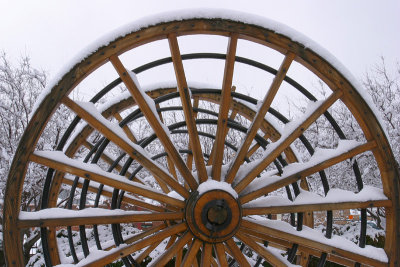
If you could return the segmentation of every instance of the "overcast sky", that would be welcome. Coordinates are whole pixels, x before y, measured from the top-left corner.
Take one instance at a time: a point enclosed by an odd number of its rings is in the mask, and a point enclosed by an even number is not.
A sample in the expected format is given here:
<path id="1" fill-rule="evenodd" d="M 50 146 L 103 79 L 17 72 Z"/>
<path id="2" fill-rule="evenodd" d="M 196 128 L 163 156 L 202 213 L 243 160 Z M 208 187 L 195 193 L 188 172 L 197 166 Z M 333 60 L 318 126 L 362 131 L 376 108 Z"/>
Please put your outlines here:
<path id="1" fill-rule="evenodd" d="M 86 46 L 98 38 L 114 29 L 148 15 L 153 15 L 161 12 L 181 9 L 206 7 L 211 8 L 226 8 L 260 15 L 278 21 L 291 27 L 314 40 L 333 54 L 358 78 L 382 56 L 386 57 L 389 64 L 393 64 L 400 59 L 400 1 L 396 0 L 386 1 L 367 0 L 303 1 L 233 1 L 209 0 L 193 1 L 185 0 L 181 1 L 175 0 L 156 1 L 152 0 L 138 1 L 79 1 L 75 0 L 63 1 L 10 1 L 0 0 L 0 6 L 2 10 L 0 18 L 0 49 L 6 52 L 11 60 L 17 60 L 19 55 L 29 55 L 34 66 L 45 70 L 52 76 Z"/>

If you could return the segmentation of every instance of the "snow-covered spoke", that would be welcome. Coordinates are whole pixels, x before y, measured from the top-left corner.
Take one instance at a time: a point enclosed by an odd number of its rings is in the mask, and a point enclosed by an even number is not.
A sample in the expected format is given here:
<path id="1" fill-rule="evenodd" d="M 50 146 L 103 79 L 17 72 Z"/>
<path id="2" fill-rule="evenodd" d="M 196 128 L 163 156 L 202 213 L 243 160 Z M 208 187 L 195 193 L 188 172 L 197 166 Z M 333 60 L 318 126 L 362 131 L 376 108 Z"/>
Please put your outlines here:
<path id="1" fill-rule="evenodd" d="M 87 258 L 79 263 L 83 266 L 92 267 L 103 266 L 108 264 L 114 261 L 127 256 L 137 251 L 167 238 L 173 235 L 185 231 L 186 227 L 184 223 L 180 223 L 164 229 L 152 235 L 145 238 L 131 243 L 127 245 L 123 244 L 109 251 L 96 255 L 95 259 Z"/>
<path id="2" fill-rule="evenodd" d="M 136 211 L 113 210 L 98 208 L 91 208 L 80 210 L 80 211 L 57 208 L 52 208 L 43 210 L 35 212 L 20 212 L 18 226 L 19 228 L 39 227 L 72 226 L 76 225 L 95 224 L 129 223 L 130 222 L 144 222 L 170 220 L 180 220 L 184 217 L 182 212 L 162 212 L 156 213 Z"/>
<path id="3" fill-rule="evenodd" d="M 288 70 L 291 64 L 295 57 L 295 54 L 289 52 L 285 57 L 266 95 L 265 96 L 261 106 L 257 112 L 252 122 L 250 127 L 247 132 L 245 139 L 242 143 L 234 159 L 231 164 L 229 171 L 225 178 L 225 182 L 231 183 L 234 179 L 239 168 L 242 164 L 250 146 L 260 127 L 268 110 L 269 109 L 274 98 L 282 82 L 285 77 Z"/>
<path id="4" fill-rule="evenodd" d="M 274 266 L 285 267 L 291 265 L 287 260 L 285 263 L 285 259 L 281 256 L 276 255 L 265 248 L 256 243 L 252 238 L 246 234 L 241 230 L 240 229 L 236 235 L 238 239 L 239 239 L 258 254 L 262 257 L 268 262 L 274 265 Z"/>
<path id="5" fill-rule="evenodd" d="M 120 189 L 152 199 L 177 207 L 182 208 L 184 207 L 184 202 L 160 192 L 157 190 L 139 183 L 130 181 L 123 176 L 104 171 L 96 165 L 92 164 L 83 163 L 79 161 L 71 159 L 66 156 L 61 152 L 56 151 L 37 151 L 31 155 L 30 160 L 48 167 L 65 172 L 106 185 L 111 187 Z"/>
<path id="6" fill-rule="evenodd" d="M 225 242 L 228 249 L 229 249 L 230 253 L 239 264 L 239 266 L 246 266 L 250 267 L 250 265 L 248 261 L 245 257 L 242 252 L 237 245 L 235 241 L 231 238 L 232 239 L 229 239 Z"/>
<path id="7" fill-rule="evenodd" d="M 171 140 L 169 134 L 169 130 L 160 120 L 154 101 L 142 90 L 135 73 L 127 70 L 117 56 L 111 56 L 110 60 L 135 101 L 142 112 L 147 119 L 148 122 L 159 139 L 168 155 L 172 160 L 177 168 L 191 188 L 194 189 L 197 187 L 197 183 L 177 150 Z"/>
<path id="8" fill-rule="evenodd" d="M 293 163 L 284 168 L 281 176 L 264 176 L 252 182 L 240 195 L 240 200 L 242 204 L 246 203 L 261 196 L 265 195 L 284 186 L 289 185 L 310 175 L 325 169 L 333 165 L 355 156 L 359 154 L 372 149 L 376 146 L 375 142 L 370 142 L 363 144 L 361 144 L 355 141 L 347 140 L 341 140 L 337 148 L 335 149 L 320 149 L 312 156 L 308 162 L 302 163 Z"/>
<path id="9" fill-rule="evenodd" d="M 303 190 L 293 202 L 281 196 L 268 196 L 259 198 L 243 205 L 243 216 L 254 215 L 273 214 L 294 213 L 312 211 L 335 210 L 356 209 L 376 207 L 391 207 L 391 202 L 384 194 L 382 189 L 369 186 L 365 186 L 359 193 L 354 193 L 349 191 L 338 189 L 331 189 L 325 197 L 322 197 L 317 194 Z"/>
<path id="10" fill-rule="evenodd" d="M 166 228 L 167 228 L 167 224 L 163 223 L 165 224 L 160 224 L 152 227 L 149 229 L 145 231 L 125 239 L 125 243 L 128 244 L 130 244 L 143 239 Z M 105 249 L 108 250 L 113 247 L 109 247 L 109 248 Z M 116 246 L 112 246 L 114 247 Z"/>
<path id="11" fill-rule="evenodd" d="M 184 114 L 189 135 L 190 146 L 193 154 L 196 167 L 198 173 L 199 181 L 204 181 L 208 179 L 202 150 L 196 125 L 194 118 L 193 109 L 191 102 L 191 94 L 187 84 L 181 56 L 178 43 L 177 36 L 174 34 L 169 34 L 168 37 L 169 44 L 174 67 L 177 82 L 182 106 Z M 193 189 L 197 189 L 197 184 L 189 185 Z"/>
<path id="12" fill-rule="evenodd" d="M 221 169 L 223 157 L 224 147 L 225 140 L 227 132 L 228 113 L 231 105 L 231 91 L 232 83 L 235 61 L 236 50 L 238 38 L 238 34 L 233 34 L 229 40 L 226 57 L 224 73 L 221 95 L 221 104 L 220 104 L 215 142 L 215 149 L 213 158 L 212 169 L 212 178 L 219 181 L 221 178 Z"/>
<path id="13" fill-rule="evenodd" d="M 167 184 L 177 192 L 184 197 L 188 197 L 189 195 L 188 191 L 173 178 L 169 175 L 168 171 L 165 170 L 155 162 L 151 158 L 141 147 L 131 142 L 120 127 L 108 121 L 100 114 L 92 103 L 82 103 L 75 102 L 66 96 L 62 102 L 79 116 L 84 119 L 107 138 L 112 141 L 127 153 L 131 157 L 137 161 L 154 175 L 166 182 Z"/>
<path id="14" fill-rule="evenodd" d="M 234 187 L 238 193 L 245 189 L 248 184 L 258 175 L 270 164 L 297 138 L 319 117 L 332 105 L 339 99 L 342 94 L 342 91 L 335 91 L 324 101 L 313 102 L 309 107 L 305 113 L 302 118 L 287 124 L 285 128 L 285 132 L 282 134 L 280 139 L 276 142 L 269 145 L 264 153 L 265 157 L 255 166 L 252 169 L 249 173 L 247 173 L 246 177 L 238 182 Z"/>
<path id="15" fill-rule="evenodd" d="M 101 155 L 100 158 L 110 165 L 110 166 L 114 164 L 115 160 L 113 156 L 109 155 L 105 150 Z M 85 141 L 84 139 L 83 144 L 87 149 L 92 150 L 94 147 L 94 145 L 90 143 L 86 140 Z M 144 184 L 144 181 L 137 177 L 133 177 L 133 179 L 131 180 Z M 121 171 L 122 167 L 119 163 L 115 166 L 115 170 L 120 171 Z M 127 177 L 131 177 L 132 175 L 132 173 L 128 171 L 127 171 L 125 175 Z"/>
<path id="16" fill-rule="evenodd" d="M 190 242 L 190 241 L 193 237 L 193 235 L 188 231 L 186 231 L 173 245 L 157 258 L 149 264 L 152 266 L 156 267 L 159 266 L 164 266 L 172 257 L 178 253 L 178 251 L 182 250 L 185 245 Z"/>
<path id="17" fill-rule="evenodd" d="M 137 198 L 132 195 L 128 194 L 124 194 L 123 202 L 131 204 L 151 211 L 155 211 L 162 212 L 169 208 L 170 207 L 163 207 L 154 205 L 146 202 Z M 101 192 L 102 195 L 109 198 L 112 198 L 114 188 L 111 187 L 106 185 L 103 185 Z M 88 191 L 95 193 L 99 191 L 100 184 L 92 180 L 88 187 Z M 69 175 L 65 175 L 63 178 L 63 182 L 64 184 L 73 185 L 73 184 L 75 177 Z M 83 178 L 79 178 L 77 185 L 78 188 L 82 188 L 84 180 Z"/>
<path id="18" fill-rule="evenodd" d="M 256 220 L 252 219 L 243 219 L 241 227 L 247 229 L 265 234 L 272 237 L 286 240 L 290 242 L 315 249 L 319 251 L 350 259 L 358 263 L 374 266 L 387 266 L 388 259 L 384 249 L 367 246 L 365 248 L 361 248 L 351 241 L 339 236 L 334 236 L 330 239 L 326 238 L 321 232 L 304 226 L 302 231 L 298 231 L 288 223 L 281 221 L 275 221 L 260 217 Z"/>

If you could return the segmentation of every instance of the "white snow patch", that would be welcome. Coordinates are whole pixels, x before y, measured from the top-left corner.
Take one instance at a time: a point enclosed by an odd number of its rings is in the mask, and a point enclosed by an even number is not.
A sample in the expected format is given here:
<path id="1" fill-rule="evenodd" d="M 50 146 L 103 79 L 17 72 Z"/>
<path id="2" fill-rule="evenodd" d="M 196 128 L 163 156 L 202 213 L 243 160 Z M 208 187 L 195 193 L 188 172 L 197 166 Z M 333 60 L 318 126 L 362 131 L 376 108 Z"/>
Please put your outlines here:
<path id="1" fill-rule="evenodd" d="M 280 181 L 302 171 L 306 170 L 323 162 L 329 159 L 333 158 L 349 151 L 353 149 L 362 144 L 354 140 L 339 140 L 338 147 L 334 149 L 317 149 L 311 158 L 307 162 L 297 163 L 292 163 L 285 167 L 281 176 L 273 175 L 263 175 L 259 178 L 253 180 L 248 186 L 248 187 L 241 192 L 241 195 L 244 195 L 248 193 L 259 189 Z M 269 145 L 264 153 L 266 158 L 279 144 L 283 140 L 279 139 L 278 141 L 274 143 Z M 247 174 L 243 173 L 236 179 L 239 181 L 244 178 Z M 264 159 L 260 159 L 251 163 L 250 167 L 257 164 Z M 252 168 L 247 168 L 250 170 Z"/>
<path id="2" fill-rule="evenodd" d="M 222 190 L 227 192 L 233 196 L 236 199 L 238 196 L 237 192 L 232 188 L 231 184 L 229 184 L 225 182 L 218 181 L 210 179 L 209 179 L 205 182 L 200 184 L 197 190 L 199 193 L 199 195 L 201 195 L 209 191 L 216 190 Z"/>
<path id="3" fill-rule="evenodd" d="M 19 220 L 39 220 L 43 219 L 64 218 L 87 217 L 115 216 L 122 215 L 131 215 L 148 214 L 151 212 L 143 211 L 126 211 L 119 209 L 109 210 L 111 209 L 95 208 L 88 208 L 81 210 L 74 210 L 59 208 L 51 208 L 33 212 L 27 212 L 21 211 L 19 214 Z"/>
<path id="4" fill-rule="evenodd" d="M 98 166 L 94 164 L 90 164 L 81 162 L 77 160 L 72 159 L 66 156 L 63 152 L 59 151 L 35 151 L 34 154 L 38 156 L 50 159 L 54 161 L 62 163 L 68 166 L 72 166 L 86 171 L 95 173 L 99 175 L 104 176 L 112 180 L 118 181 L 119 183 L 124 184 L 131 185 L 137 187 L 143 188 L 143 189 L 155 192 L 159 194 L 163 194 L 156 189 L 139 183 L 128 180 L 126 177 L 113 173 L 107 172 L 103 170 Z"/>
<path id="5" fill-rule="evenodd" d="M 366 185 L 359 193 L 356 193 L 349 191 L 335 188 L 330 190 L 326 196 L 327 197 L 322 197 L 315 193 L 303 190 L 301 192 L 294 201 L 290 201 L 290 200 L 284 197 L 278 196 L 268 196 L 259 198 L 248 203 L 243 205 L 245 208 L 256 207 L 264 207 L 287 206 L 303 205 L 312 204 L 341 203 L 346 202 L 363 202 L 370 201 L 387 200 L 387 198 L 384 194 L 382 189 Z"/>
<path id="6" fill-rule="evenodd" d="M 252 217 L 246 220 L 280 231 L 291 234 L 291 235 L 298 236 L 318 242 L 354 253 L 383 262 L 388 262 L 388 258 L 383 248 L 378 248 L 368 245 L 364 248 L 361 248 L 356 244 L 351 241 L 339 236 L 334 235 L 331 239 L 326 238 L 323 233 L 317 230 L 304 226 L 302 231 L 298 231 L 292 226 L 288 223 L 279 220 L 270 220 L 263 217 L 257 216 L 250 216 Z"/>
<path id="7" fill-rule="evenodd" d="M 135 73 L 131 71 L 128 71 L 129 74 L 134 83 L 142 97 L 143 97 L 147 104 L 150 108 L 155 117 L 160 125 L 161 125 L 165 133 L 168 135 L 169 139 L 171 139 L 170 134 L 169 128 L 163 123 L 161 121 L 158 115 L 155 103 L 153 99 L 144 92 L 146 91 L 142 90 L 142 89 Z"/>
<path id="8" fill-rule="evenodd" d="M 175 191 L 170 191 L 167 195 L 170 197 L 180 200 L 185 201 L 185 199 Z"/>

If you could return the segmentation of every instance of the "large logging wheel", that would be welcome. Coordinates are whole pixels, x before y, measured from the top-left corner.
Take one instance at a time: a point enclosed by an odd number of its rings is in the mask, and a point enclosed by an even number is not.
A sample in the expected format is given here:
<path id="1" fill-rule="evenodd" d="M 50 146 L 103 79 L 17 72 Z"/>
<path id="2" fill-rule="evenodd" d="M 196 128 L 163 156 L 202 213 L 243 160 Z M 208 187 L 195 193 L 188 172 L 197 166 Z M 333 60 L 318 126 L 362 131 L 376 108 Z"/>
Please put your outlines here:
<path id="1" fill-rule="evenodd" d="M 186 15 L 178 20 L 173 16 L 134 26 L 101 44 L 69 69 L 45 96 L 33 115 L 16 153 L 8 180 L 4 208 L 4 247 L 8 266 L 24 266 L 21 232 L 28 228 L 40 230 L 40 246 L 46 265 L 73 264 L 80 266 L 101 266 L 119 263 L 128 266 L 141 266 L 149 262 L 153 266 L 254 266 L 325 265 L 327 261 L 347 266 L 398 266 L 399 244 L 399 219 L 398 176 L 394 158 L 384 132 L 373 111 L 343 69 L 312 42 L 303 45 L 306 39 L 279 25 L 252 17 L 239 19 L 230 15 L 199 17 Z M 21 201 L 25 183 L 31 168 L 46 168 L 41 199 L 41 211 L 21 212 Z M 386 240 L 383 248 L 367 245 L 367 208 L 384 208 L 386 216 Z M 69 126 L 52 152 L 48 146 L 39 149 L 38 143 L 44 130 L 55 118 L 57 109 L 62 109 L 66 119 L 62 123 Z M 355 223 L 359 238 L 355 242 L 334 234 L 333 225 L 344 210 L 358 210 L 359 221 Z M 84 93 L 85 81 L 93 78 L 95 73 L 105 67 L 115 72 L 114 81 L 94 92 L 89 98 Z M 313 92 L 292 75 L 289 68 L 305 71 L 319 79 L 327 88 L 324 95 Z M 210 69 L 210 76 L 219 75 L 221 83 L 217 88 L 194 83 L 192 78 L 203 68 Z M 330 111 L 336 104 L 351 117 L 359 133 L 356 141 L 344 126 L 343 118 Z M 242 55 L 254 49 L 269 51 L 281 59 L 275 67 L 268 64 L 260 52 L 254 59 Z M 241 90 L 249 76 L 268 77 L 263 87 L 248 91 Z M 298 115 L 288 117 L 288 105 L 298 99 L 310 103 L 307 109 L 298 108 Z M 315 134 L 317 120 L 324 120 L 331 133 L 324 136 L 323 147 L 318 140 L 322 133 Z M 159 57 L 148 47 L 163 46 L 169 55 Z M 223 54 L 209 48 L 216 38 L 223 44 Z M 373 182 L 365 178 L 367 165 L 375 169 Z M 162 83 L 169 72 L 176 84 L 169 87 Z M 183 47 L 188 44 L 202 51 L 185 53 Z M 138 65 L 130 55 L 136 52 L 144 61 Z M 289 90 L 285 102 L 277 98 L 283 90 Z M 142 86 L 147 76 L 156 86 Z M 200 81 L 210 81 L 205 74 Z M 257 99 L 255 90 L 263 93 Z"/>

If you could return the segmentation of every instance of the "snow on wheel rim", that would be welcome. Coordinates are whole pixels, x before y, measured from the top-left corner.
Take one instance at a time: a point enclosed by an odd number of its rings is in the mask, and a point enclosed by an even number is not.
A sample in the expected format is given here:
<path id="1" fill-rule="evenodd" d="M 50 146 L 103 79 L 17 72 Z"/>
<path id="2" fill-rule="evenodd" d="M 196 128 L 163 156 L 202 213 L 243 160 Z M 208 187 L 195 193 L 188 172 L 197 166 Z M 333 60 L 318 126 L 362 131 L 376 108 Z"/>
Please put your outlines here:
<path id="1" fill-rule="evenodd" d="M 188 13 L 160 16 L 156 19 L 140 21 L 136 26 L 129 26 L 104 39 L 67 68 L 67 72 L 55 80 L 43 96 L 23 136 L 9 174 L 4 205 L 4 244 L 7 263 L 11 266 L 23 266 L 23 244 L 17 236 L 25 228 L 40 227 L 44 259 L 47 265 L 74 263 L 90 266 L 104 265 L 119 260 L 128 266 L 141 262 L 151 255 L 153 266 L 164 265 L 174 258 L 176 263 L 191 264 L 201 252 L 200 264 L 218 263 L 222 265 L 236 261 L 243 266 L 253 265 L 264 259 L 274 265 L 285 266 L 296 262 L 306 267 L 310 254 L 319 258 L 322 265 L 327 260 L 346 265 L 357 263 L 375 266 L 395 265 L 399 254 L 397 227 L 399 219 L 398 174 L 390 147 L 372 107 L 352 84 L 354 80 L 330 55 L 303 36 L 279 24 L 252 16 L 220 11 L 204 11 L 195 15 Z M 330 149 L 314 151 L 313 147 L 307 147 L 311 155 L 307 162 L 298 162 L 292 143 L 299 139 L 306 146 L 304 131 L 321 116 L 331 116 L 328 109 L 338 101 L 344 103 L 358 123 L 365 137 L 364 141 L 341 141 Z M 270 106 L 282 83 L 287 82 L 304 95 L 306 89 L 293 82 L 287 72 L 293 61 L 307 68 L 326 84 L 332 92 L 327 98 L 317 102 L 281 132 L 268 116 L 273 116 L 285 124 L 289 121 Z M 330 190 L 323 170 L 367 151 L 372 151 L 379 170 L 383 189 L 365 186 L 360 175 L 355 170 L 357 193 L 336 189 Z M 96 95 L 91 102 L 96 102 L 123 81 L 128 93 L 107 101 L 102 107 L 71 99 L 70 94 L 80 82 L 107 62 L 111 63 L 119 78 Z M 235 62 L 261 69 L 275 75 L 263 99 L 256 99 L 234 91 L 233 77 Z M 225 60 L 223 84 L 217 88 L 194 87 L 186 74 L 183 61 L 197 58 Z M 55 149 L 63 151 L 37 151 L 36 144 L 53 112 L 61 103 L 77 115 Z M 49 167 L 42 195 L 42 210 L 35 212 L 20 211 L 21 194 L 28 165 L 33 163 Z M 129 71 L 120 59 L 123 53 L 157 41 L 166 39 L 171 56 Z M 359 245 L 332 234 L 332 209 L 361 209 L 361 232 Z M 226 54 L 206 53 L 181 54 L 178 37 L 197 34 L 224 36 L 229 40 Z M 365 246 L 366 210 L 370 207 L 385 207 L 387 216 L 385 249 Z M 244 40 L 271 48 L 285 56 L 278 69 L 274 69 L 236 54 L 238 42 Z M 168 63 L 175 72 L 177 85 L 145 91 L 135 74 Z M 315 173 L 320 173 L 326 196 L 322 197 L 308 191 L 306 178 Z M 313 212 L 326 211 L 328 229 L 325 236 L 313 228 Z M 68 212 L 56 207 L 61 187 L 69 189 Z M 138 140 L 139 132 L 132 125 L 142 119 L 151 130 Z M 291 223 L 271 219 L 269 214 L 294 214 Z M 228 129 L 241 135 L 243 140 L 237 144 L 228 138 Z M 173 123 L 165 122 L 168 112 L 183 114 Z M 286 188 L 288 198 L 270 194 Z M 96 197 L 90 210 L 86 203 L 88 196 Z M 212 139 L 209 151 L 205 151 L 204 138 Z M 108 199 L 109 207 L 99 208 L 99 202 Z M 74 245 L 73 235 L 80 237 L 80 245 Z M 249 258 L 246 250 L 252 250 L 257 257 Z M 87 239 L 86 231 L 93 233 L 93 241 Z M 257 150 L 265 150 L 257 157 L 252 157 Z M 80 199 L 80 205 L 72 204 L 75 198 Z M 57 239 L 64 232 L 68 239 Z M 232 156 L 228 162 L 223 157 L 228 154 Z M 63 247 L 61 243 L 68 241 L 71 245 Z M 151 148 L 159 154 L 149 154 Z M 123 209 L 119 211 L 107 211 L 107 209 Z M 217 112 L 209 109 L 213 104 Z M 334 127 L 338 136 L 341 130 Z M 112 237 L 108 242 L 105 233 Z M 203 126 L 213 131 L 203 131 Z M 282 249 L 288 253 L 283 258 Z M 66 250 L 68 255 L 60 257 Z"/>

